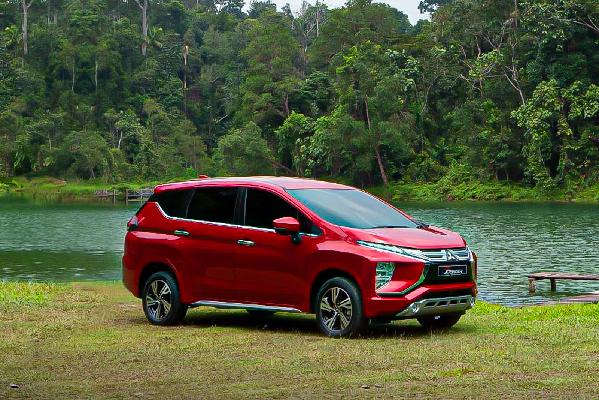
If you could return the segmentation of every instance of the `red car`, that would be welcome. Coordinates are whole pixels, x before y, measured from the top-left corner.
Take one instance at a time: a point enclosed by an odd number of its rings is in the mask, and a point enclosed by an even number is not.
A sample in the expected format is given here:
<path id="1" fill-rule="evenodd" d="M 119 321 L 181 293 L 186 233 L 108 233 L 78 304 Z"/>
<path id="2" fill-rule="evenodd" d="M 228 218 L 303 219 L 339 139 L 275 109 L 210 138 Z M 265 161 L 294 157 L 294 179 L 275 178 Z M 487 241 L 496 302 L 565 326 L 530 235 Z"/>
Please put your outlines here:
<path id="1" fill-rule="evenodd" d="M 474 305 L 476 294 L 476 257 L 459 234 L 422 223 L 374 196 L 349 186 L 315 180 L 279 177 L 250 177 L 246 178 L 207 178 L 157 186 L 152 196 L 128 223 L 123 260 L 123 282 L 135 296 L 142 298 L 144 312 L 151 323 L 159 325 L 175 324 L 181 321 L 189 307 L 204 306 L 245 309 L 254 316 L 265 316 L 279 311 L 315 313 L 320 329 L 328 336 L 349 336 L 358 332 L 372 320 L 379 321 L 414 318 L 428 328 L 452 327 L 465 311 Z"/>

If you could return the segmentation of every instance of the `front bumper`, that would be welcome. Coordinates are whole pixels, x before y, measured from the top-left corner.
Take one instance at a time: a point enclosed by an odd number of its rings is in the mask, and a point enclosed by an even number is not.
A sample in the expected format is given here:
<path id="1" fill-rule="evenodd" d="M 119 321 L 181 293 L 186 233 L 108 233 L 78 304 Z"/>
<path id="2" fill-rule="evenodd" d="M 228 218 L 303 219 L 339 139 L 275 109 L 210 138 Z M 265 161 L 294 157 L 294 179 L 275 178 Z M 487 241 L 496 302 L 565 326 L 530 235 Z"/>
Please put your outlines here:
<path id="1" fill-rule="evenodd" d="M 465 295 L 461 296 L 455 296 L 435 298 L 428 298 L 413 302 L 403 311 L 394 316 L 398 318 L 416 318 L 422 316 L 427 316 L 444 314 L 449 313 L 461 313 L 473 307 L 475 303 L 475 297 L 471 295 Z"/>
<path id="2" fill-rule="evenodd" d="M 476 297 L 477 293 L 476 282 L 465 282 L 438 284 L 424 284 L 404 295 L 398 294 L 394 296 L 381 296 L 377 293 L 364 299 L 364 309 L 366 317 L 371 318 L 376 318 L 380 317 L 387 318 L 400 318 L 395 316 L 408 309 L 411 304 L 425 300 L 446 298 L 447 297 L 460 297 L 465 296 Z M 402 318 L 411 318 L 407 316 Z"/>

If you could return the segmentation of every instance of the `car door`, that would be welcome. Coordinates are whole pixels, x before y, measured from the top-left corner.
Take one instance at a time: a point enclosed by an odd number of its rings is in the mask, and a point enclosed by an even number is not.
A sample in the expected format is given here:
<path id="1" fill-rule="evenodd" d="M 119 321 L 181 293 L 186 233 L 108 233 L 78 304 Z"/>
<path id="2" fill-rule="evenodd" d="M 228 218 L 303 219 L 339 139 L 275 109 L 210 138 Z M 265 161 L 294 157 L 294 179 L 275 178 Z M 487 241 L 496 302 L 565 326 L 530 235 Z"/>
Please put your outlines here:
<path id="1" fill-rule="evenodd" d="M 184 267 L 186 276 L 189 281 L 186 285 L 197 300 L 212 300 L 223 301 L 228 300 L 235 296 L 235 279 L 234 275 L 236 243 L 238 235 L 238 229 L 234 224 L 236 220 L 236 208 L 239 189 L 235 187 L 206 186 L 197 188 L 190 200 L 185 219 L 179 219 L 175 233 L 179 239 L 178 247 L 185 261 Z"/>
<path id="2" fill-rule="evenodd" d="M 243 225 L 238 232 L 238 244 L 236 268 L 236 284 L 241 302 L 264 305 L 272 305 L 297 308 L 305 299 L 306 293 L 310 293 L 306 280 L 307 271 L 306 258 L 315 251 L 319 230 L 291 204 L 274 192 L 256 188 L 246 188 L 241 194 Z M 293 243 L 290 237 L 275 233 L 272 222 L 277 217 L 296 217 L 302 224 L 301 243 Z"/>

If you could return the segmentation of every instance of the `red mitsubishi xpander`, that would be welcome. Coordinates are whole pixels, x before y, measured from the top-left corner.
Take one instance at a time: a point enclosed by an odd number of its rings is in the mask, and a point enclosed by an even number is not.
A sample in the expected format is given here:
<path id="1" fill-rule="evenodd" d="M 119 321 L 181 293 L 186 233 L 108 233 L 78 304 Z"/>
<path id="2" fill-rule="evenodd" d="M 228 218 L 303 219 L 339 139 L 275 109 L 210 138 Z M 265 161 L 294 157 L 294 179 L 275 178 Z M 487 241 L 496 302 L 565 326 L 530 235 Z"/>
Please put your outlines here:
<path id="1" fill-rule="evenodd" d="M 315 312 L 320 329 L 328 336 L 347 336 L 358 332 L 371 320 L 387 320 L 415 318 L 426 327 L 436 328 L 453 326 L 465 311 L 474 305 L 476 293 L 476 258 L 460 235 L 447 230 L 423 224 L 376 197 L 351 187 L 314 180 L 277 177 L 252 177 L 248 178 L 210 178 L 157 186 L 153 195 L 128 223 L 123 261 L 123 282 L 135 296 L 142 298 L 144 312 L 151 323 L 159 325 L 174 324 L 181 320 L 189 307 L 204 306 L 245 309 L 254 315 L 267 315 L 277 312 Z"/>

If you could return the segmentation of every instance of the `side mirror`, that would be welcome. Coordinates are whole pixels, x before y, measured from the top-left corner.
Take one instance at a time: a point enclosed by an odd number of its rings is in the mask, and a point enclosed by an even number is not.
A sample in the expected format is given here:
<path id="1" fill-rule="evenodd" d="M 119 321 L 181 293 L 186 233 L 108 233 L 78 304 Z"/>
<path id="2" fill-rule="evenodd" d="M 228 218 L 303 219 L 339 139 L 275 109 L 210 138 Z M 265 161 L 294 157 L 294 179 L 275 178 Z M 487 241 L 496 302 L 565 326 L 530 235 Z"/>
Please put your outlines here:
<path id="1" fill-rule="evenodd" d="M 302 240 L 299 234 L 300 229 L 300 225 L 299 221 L 295 218 L 291 217 L 284 217 L 273 220 L 273 225 L 276 233 L 282 235 L 291 236 L 292 242 L 294 243 L 298 243 Z"/>

